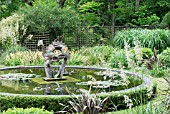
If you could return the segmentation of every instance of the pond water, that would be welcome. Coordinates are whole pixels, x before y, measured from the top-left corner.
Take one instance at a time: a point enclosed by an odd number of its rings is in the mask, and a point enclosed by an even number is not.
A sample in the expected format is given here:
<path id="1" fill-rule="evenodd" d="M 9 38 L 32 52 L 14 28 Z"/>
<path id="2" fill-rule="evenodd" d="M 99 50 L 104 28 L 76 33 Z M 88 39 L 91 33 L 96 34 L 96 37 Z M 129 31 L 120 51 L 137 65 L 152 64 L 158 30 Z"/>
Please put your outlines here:
<path id="1" fill-rule="evenodd" d="M 65 77 L 70 77 L 65 81 L 59 81 L 51 83 L 52 82 L 47 82 L 43 81 L 43 77 L 45 77 L 45 72 L 43 68 L 38 68 L 40 69 L 26 69 L 14 70 L 0 71 L 0 75 L 11 73 L 15 73 L 34 74 L 39 75 L 39 77 L 27 80 L 16 80 L 4 79 L 0 79 L 0 92 L 6 93 L 21 94 L 25 94 L 44 95 L 62 95 L 75 94 L 79 94 L 81 89 L 89 90 L 91 84 L 92 84 L 91 89 L 91 93 L 95 93 L 108 92 L 122 90 L 134 87 L 139 85 L 143 82 L 139 78 L 132 76 L 126 76 L 125 79 L 121 77 L 111 77 L 103 75 L 103 71 L 96 70 L 75 69 L 67 68 L 66 71 L 69 72 L 73 72 Z M 105 87 L 101 87 L 93 86 L 97 83 L 105 83 L 105 85 L 109 85 L 108 81 L 109 82 L 113 82 L 115 79 L 116 81 L 115 82 L 119 82 L 118 86 L 113 84 L 110 86 Z M 34 80 L 38 80 L 41 79 L 41 81 L 32 81 Z M 88 81 L 89 84 L 90 82 L 90 85 L 86 85 Z M 124 82 L 129 82 L 125 84 Z"/>

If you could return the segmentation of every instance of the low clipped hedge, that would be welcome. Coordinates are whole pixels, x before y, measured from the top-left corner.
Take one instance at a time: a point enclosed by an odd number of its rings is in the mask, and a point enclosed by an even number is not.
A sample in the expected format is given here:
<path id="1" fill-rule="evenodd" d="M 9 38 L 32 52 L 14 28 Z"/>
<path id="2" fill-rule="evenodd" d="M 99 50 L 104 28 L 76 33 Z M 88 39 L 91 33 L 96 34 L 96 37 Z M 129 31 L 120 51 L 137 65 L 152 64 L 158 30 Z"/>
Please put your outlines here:
<path id="1" fill-rule="evenodd" d="M 70 104 L 67 102 L 72 100 L 76 97 L 74 96 L 69 95 L 57 96 L 52 96 L 34 95 L 22 95 L 10 94 L 6 94 L 0 93 L 0 109 L 1 111 L 6 110 L 13 107 L 21 108 L 28 108 L 33 107 L 40 108 L 45 107 L 43 108 L 49 111 L 55 111 L 53 112 L 64 110 L 62 109 L 66 107 L 64 106 L 69 106 L 65 109 L 66 111 L 71 108 Z M 156 92 L 156 86 L 154 83 L 149 89 L 152 94 L 151 96 L 148 96 L 148 89 L 145 85 L 138 89 L 134 89 L 126 91 L 116 92 L 112 92 L 100 94 L 97 94 L 103 99 L 109 96 L 109 98 L 104 107 L 105 107 L 105 110 L 109 111 L 110 109 L 113 110 L 112 107 L 117 106 L 117 109 L 122 109 L 126 108 L 126 105 L 124 101 L 124 95 L 126 95 L 133 100 L 133 106 L 139 105 L 140 103 L 144 103 L 151 99 Z M 60 105 L 60 103 L 64 104 L 65 105 Z"/>

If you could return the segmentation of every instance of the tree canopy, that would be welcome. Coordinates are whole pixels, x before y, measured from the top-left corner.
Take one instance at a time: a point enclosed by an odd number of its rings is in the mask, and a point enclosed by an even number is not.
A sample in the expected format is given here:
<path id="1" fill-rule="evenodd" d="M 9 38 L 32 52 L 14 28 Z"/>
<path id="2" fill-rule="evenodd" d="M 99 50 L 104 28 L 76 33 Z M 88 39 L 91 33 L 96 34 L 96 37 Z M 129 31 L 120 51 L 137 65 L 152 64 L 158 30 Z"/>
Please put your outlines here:
<path id="1" fill-rule="evenodd" d="M 56 6 L 57 7 L 61 8 L 68 7 L 71 9 L 76 11 L 77 13 L 81 15 L 82 25 L 83 26 L 112 26 L 114 20 L 116 26 L 117 25 L 123 25 L 127 24 L 136 25 L 156 25 L 162 22 L 164 20 L 169 20 L 167 19 L 166 19 L 170 8 L 170 1 L 168 0 L 134 0 L 84 0 L 51 0 Z M 27 4 L 31 7 L 35 4 L 33 3 L 37 1 L 41 2 L 48 1 L 50 0 L 0 0 L 0 14 L 1 12 L 0 19 L 1 19 L 11 15 L 11 13 L 12 13 L 18 10 L 22 7 L 23 7 Z"/>

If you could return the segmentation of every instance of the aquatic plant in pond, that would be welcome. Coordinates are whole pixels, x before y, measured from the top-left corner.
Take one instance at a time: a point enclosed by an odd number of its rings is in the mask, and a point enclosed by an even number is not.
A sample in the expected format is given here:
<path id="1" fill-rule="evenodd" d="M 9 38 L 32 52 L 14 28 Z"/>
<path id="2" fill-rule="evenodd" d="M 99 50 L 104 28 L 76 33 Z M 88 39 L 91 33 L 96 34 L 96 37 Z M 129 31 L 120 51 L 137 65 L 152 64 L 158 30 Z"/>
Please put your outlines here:
<path id="1" fill-rule="evenodd" d="M 3 80 L 29 80 L 29 79 L 37 77 L 37 78 L 41 76 L 40 75 L 32 74 L 16 73 L 7 73 L 9 74 L 4 74 L 0 75 L 0 79 Z"/>
<path id="2" fill-rule="evenodd" d="M 1 80 L 0 83 L 0 92 L 6 93 L 25 94 L 40 94 L 40 95 L 44 94 L 63 95 L 72 93 L 77 94 L 81 93 L 80 92 L 79 89 L 81 88 L 87 90 L 88 90 L 90 85 L 78 85 L 75 83 L 81 83 L 86 82 L 86 83 L 90 82 L 90 81 L 94 83 L 99 82 L 102 84 L 105 84 L 109 86 L 109 87 L 106 88 L 102 87 L 104 85 L 93 85 L 92 92 L 92 93 L 97 92 L 105 92 L 116 91 L 126 89 L 140 85 L 143 82 L 138 78 L 133 76 L 127 75 L 127 79 L 125 80 L 129 83 L 126 84 L 122 83 L 124 79 L 118 75 L 123 75 L 120 73 L 112 73 L 115 74 L 114 79 L 113 77 L 109 77 L 105 75 L 102 75 L 107 72 L 109 71 L 107 71 L 101 72 L 93 70 L 73 69 L 67 69 L 69 68 L 65 69 L 69 72 L 74 72 L 67 76 L 66 75 L 67 80 L 63 81 L 55 81 L 45 82 L 43 79 L 44 76 L 45 78 L 45 73 L 43 69 L 25 69 L 15 70 L 5 71 L 1 71 L 1 74 L 6 74 L 9 72 L 14 74 L 22 72 L 22 73 L 27 74 L 32 74 L 41 75 L 41 77 L 39 78 L 34 78 L 31 80 L 19 80 Z"/>
<path id="3" fill-rule="evenodd" d="M 104 71 L 100 72 L 102 71 L 95 73 L 99 76 L 102 76 L 104 81 L 98 81 L 92 76 L 89 77 L 93 80 L 91 80 L 86 82 L 75 83 L 78 85 L 87 85 L 92 87 L 93 88 L 107 88 L 119 86 L 127 86 L 130 82 L 128 79 L 128 77 L 125 73 L 121 72 L 120 73 L 114 72 L 110 70 L 105 70 L 107 71 Z"/>

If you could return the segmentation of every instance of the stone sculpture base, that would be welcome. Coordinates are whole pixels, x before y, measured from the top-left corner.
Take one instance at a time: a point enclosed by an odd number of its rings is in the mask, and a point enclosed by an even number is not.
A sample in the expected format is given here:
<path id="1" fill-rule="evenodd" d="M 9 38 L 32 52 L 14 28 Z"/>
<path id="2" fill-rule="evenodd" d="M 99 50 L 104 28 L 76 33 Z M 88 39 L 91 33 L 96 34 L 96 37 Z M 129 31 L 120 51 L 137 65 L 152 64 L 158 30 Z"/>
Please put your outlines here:
<path id="1" fill-rule="evenodd" d="M 62 78 L 64 77 L 60 78 L 45 78 L 42 80 L 47 81 L 61 81 L 59 80 L 63 81 L 61 80 L 66 80 L 66 78 Z"/>
<path id="2" fill-rule="evenodd" d="M 39 84 L 48 84 L 57 83 L 55 82 L 60 83 L 74 82 L 79 82 L 81 81 L 77 79 L 69 76 L 65 76 L 63 77 L 67 79 L 65 80 L 59 80 L 49 81 L 45 81 L 44 78 L 46 77 L 42 78 L 32 78 L 32 81 Z"/>

